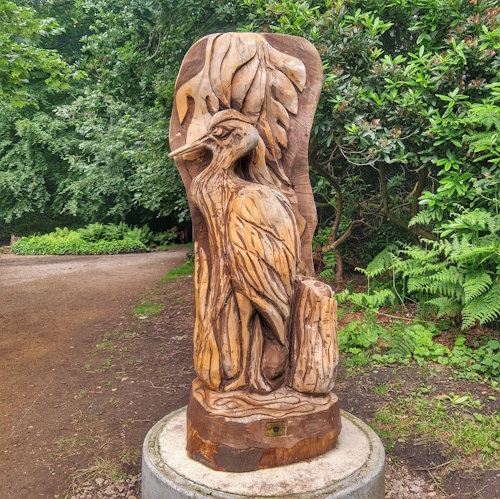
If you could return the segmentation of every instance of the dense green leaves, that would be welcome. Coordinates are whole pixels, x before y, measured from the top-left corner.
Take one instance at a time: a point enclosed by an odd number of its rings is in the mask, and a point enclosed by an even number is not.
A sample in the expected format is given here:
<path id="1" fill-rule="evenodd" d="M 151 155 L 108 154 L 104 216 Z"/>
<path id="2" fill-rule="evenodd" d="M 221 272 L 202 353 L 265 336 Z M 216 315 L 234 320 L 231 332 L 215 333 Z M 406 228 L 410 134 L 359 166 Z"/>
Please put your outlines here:
<path id="1" fill-rule="evenodd" d="M 70 87 L 67 81 L 70 76 L 81 76 L 79 72 L 74 72 L 55 50 L 46 49 L 40 46 L 40 40 L 48 36 L 60 33 L 60 29 L 54 18 L 38 18 L 34 9 L 26 6 L 21 6 L 12 1 L 6 0 L 0 0 L 0 97 L 7 98 L 16 107 L 22 107 L 31 101 L 26 87 L 30 80 L 44 78 L 46 83 L 57 88 L 66 89 Z"/>

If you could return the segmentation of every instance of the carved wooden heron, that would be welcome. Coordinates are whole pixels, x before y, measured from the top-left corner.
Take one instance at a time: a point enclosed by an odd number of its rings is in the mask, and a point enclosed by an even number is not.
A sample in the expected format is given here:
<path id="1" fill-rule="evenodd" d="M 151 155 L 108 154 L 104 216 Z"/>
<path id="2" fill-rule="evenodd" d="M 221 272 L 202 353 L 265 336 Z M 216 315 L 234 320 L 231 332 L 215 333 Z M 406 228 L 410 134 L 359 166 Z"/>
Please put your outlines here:
<path id="1" fill-rule="evenodd" d="M 289 202 L 278 192 L 270 187 L 246 180 L 264 175 L 265 162 L 259 161 L 247 162 L 246 168 L 260 171 L 245 171 L 240 160 L 262 146 L 257 130 L 246 116 L 234 110 L 224 110 L 215 114 L 209 122 L 206 134 L 172 152 L 170 156 L 184 155 L 209 150 L 213 154 L 210 164 L 192 180 L 191 189 L 192 198 L 202 213 L 207 225 L 211 255 L 209 259 L 210 277 L 205 303 L 197 303 L 202 330 L 207 338 L 210 328 L 217 346 L 217 352 L 212 348 L 209 359 L 205 362 L 198 361 L 198 374 L 211 389 L 235 390 L 247 387 L 252 391 L 263 392 L 277 387 L 283 382 L 288 359 L 288 340 L 289 320 L 297 263 L 300 258 L 300 242 L 296 221 Z M 200 373 L 218 352 L 220 356 L 221 376 Z M 197 365 L 195 336 L 195 366 Z"/>

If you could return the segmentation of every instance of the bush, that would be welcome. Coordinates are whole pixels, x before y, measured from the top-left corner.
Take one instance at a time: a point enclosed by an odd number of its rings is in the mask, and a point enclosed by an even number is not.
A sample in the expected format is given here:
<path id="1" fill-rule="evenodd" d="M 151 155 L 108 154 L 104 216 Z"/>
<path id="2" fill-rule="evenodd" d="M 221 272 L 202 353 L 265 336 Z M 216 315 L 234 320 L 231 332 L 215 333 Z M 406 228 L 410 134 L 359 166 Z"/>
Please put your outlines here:
<path id="1" fill-rule="evenodd" d="M 24 237 L 12 246 L 12 251 L 17 254 L 30 255 L 45 255 L 52 254 L 56 255 L 73 254 L 110 254 L 148 251 L 148 245 L 158 245 L 162 246 L 174 242 L 177 236 L 175 231 L 153 234 L 146 225 L 141 228 L 131 227 L 124 223 L 112 224 L 93 223 L 74 231 L 67 228 L 62 229 L 58 228 L 49 234 Z"/>
<path id="2" fill-rule="evenodd" d="M 86 241 L 81 238 L 78 233 L 74 231 L 70 231 L 67 237 L 58 237 L 55 232 L 41 236 L 24 237 L 13 245 L 12 250 L 15 253 L 21 255 L 64 255 L 68 254 L 81 255 L 113 254 L 122 253 L 145 252 L 149 249 L 141 242 L 128 239 L 111 241 L 104 240 L 100 240 L 93 242 Z"/>

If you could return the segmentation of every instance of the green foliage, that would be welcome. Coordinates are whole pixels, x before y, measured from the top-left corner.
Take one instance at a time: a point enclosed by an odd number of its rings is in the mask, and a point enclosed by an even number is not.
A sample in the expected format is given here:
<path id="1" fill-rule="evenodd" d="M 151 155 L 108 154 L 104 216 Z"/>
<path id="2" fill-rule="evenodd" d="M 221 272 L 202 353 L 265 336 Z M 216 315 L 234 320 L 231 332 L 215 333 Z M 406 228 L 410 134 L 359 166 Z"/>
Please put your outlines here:
<path id="1" fill-rule="evenodd" d="M 445 316 L 454 316 L 460 311 L 462 329 L 466 329 L 477 324 L 484 325 L 492 322 L 500 316 L 500 216 L 491 214 L 483 208 L 471 210 L 464 210 L 442 225 L 440 235 L 445 238 L 437 242 L 425 241 L 426 247 L 407 245 L 385 249 L 363 272 L 369 277 L 383 274 L 389 271 L 393 273 L 392 287 L 386 281 L 384 291 L 393 291 L 398 297 L 404 297 L 405 293 L 420 303 L 422 310 L 429 309 L 435 312 L 438 318 Z M 361 296 L 360 300 L 364 297 L 369 298 L 369 292 Z"/>
<path id="2" fill-rule="evenodd" d="M 139 252 L 148 251 L 147 247 L 139 241 L 129 239 L 112 241 L 102 240 L 94 242 L 87 242 L 81 239 L 75 231 L 71 231 L 64 237 L 60 237 L 53 233 L 42 236 L 32 236 L 28 238 L 23 238 L 12 246 L 12 251 L 17 254 L 26 255 L 64 255 L 69 254 L 82 255 L 110 254 Z"/>
<path id="3" fill-rule="evenodd" d="M 343 257 L 366 263 L 394 241 L 414 242 L 412 234 L 430 237 L 434 228 L 442 237 L 464 234 L 472 246 L 497 231 L 490 227 L 498 215 L 500 99 L 500 18 L 497 1 L 455 2 L 450 0 L 384 1 L 247 0 L 229 3 L 218 0 L 133 0 L 79 0 L 75 2 L 34 2 L 35 9 L 4 0 L 0 4 L 0 85 L 8 99 L 0 104 L 0 218 L 6 232 L 30 219 L 55 227 L 62 216 L 66 224 L 131 222 L 141 226 L 159 215 L 169 217 L 170 224 L 188 222 L 189 212 L 183 184 L 168 151 L 168 130 L 176 78 L 184 54 L 193 43 L 208 33 L 243 30 L 293 34 L 307 38 L 318 48 L 325 72 L 323 89 L 312 129 L 310 155 L 312 187 L 319 209 L 320 230 L 314 245 L 328 246 L 341 197 L 330 179 L 336 179 L 343 197 L 337 238 L 352 229 L 352 234 L 338 250 Z M 477 306 L 494 287 L 498 273 L 484 247 L 481 258 L 487 261 L 480 294 L 468 284 L 435 281 L 431 297 L 425 287 L 412 292 L 429 299 L 428 306 L 443 314 L 465 309 L 465 320 L 490 320 Z M 409 276 L 397 261 L 384 263 L 378 276 L 374 268 L 367 269 L 369 282 L 378 277 L 392 279 L 391 292 L 372 296 L 371 301 L 352 295 L 360 305 L 374 307 L 406 298 Z M 326 254 L 322 277 L 334 280 L 336 252 Z M 425 266 L 427 272 L 444 270 L 442 250 L 436 261 Z M 419 259 L 389 250 L 383 258 Z M 65 86 L 72 73 L 87 78 L 72 83 L 71 93 Z M 413 269 L 412 284 L 431 276 Z M 21 109 L 13 107 L 27 102 L 34 103 Z"/>
<path id="4" fill-rule="evenodd" d="M 423 438 L 425 442 L 440 442 L 447 448 L 451 448 L 457 455 L 479 457 L 482 465 L 486 467 L 496 466 L 500 457 L 500 433 L 499 429 L 500 417 L 499 413 L 488 414 L 483 410 L 483 406 L 479 400 L 474 400 L 470 394 L 462 395 L 449 394 L 432 397 L 424 396 L 430 387 L 403 398 L 391 401 L 376 411 L 373 424 L 374 428 L 381 437 L 394 441 L 404 442 L 413 440 L 417 437 Z"/>
<path id="5" fill-rule="evenodd" d="M 340 351 L 355 354 L 359 354 L 362 350 L 377 344 L 379 336 L 384 334 L 384 329 L 379 325 L 377 323 L 372 315 L 367 315 L 363 321 L 351 321 L 345 328 L 338 330 L 338 343 Z"/>
<path id="6" fill-rule="evenodd" d="M 465 336 L 459 336 L 455 342 L 455 346 L 452 352 L 453 356 L 451 360 L 452 365 L 462 370 L 471 371 L 481 374 L 488 378 L 500 379 L 500 342 L 496 339 L 489 338 L 485 336 L 476 341 L 474 345 L 470 346 L 467 345 L 467 340 Z"/>
<path id="7" fill-rule="evenodd" d="M 372 359 L 381 363 L 393 363 L 395 360 L 403 362 L 414 358 L 421 366 L 427 360 L 444 364 L 449 364 L 450 349 L 432 340 L 434 337 L 441 334 L 434 323 L 430 322 L 422 324 L 415 324 L 409 325 L 399 322 L 393 323 L 389 332 L 384 339 L 387 341 L 387 352 L 383 354 L 373 354 Z"/>
<path id="8" fill-rule="evenodd" d="M 353 303 L 357 305 L 371 309 L 377 309 L 383 306 L 394 303 L 396 297 L 392 291 L 387 289 L 377 290 L 369 294 L 365 293 L 352 293 L 346 298 Z"/>
<path id="9" fill-rule="evenodd" d="M 162 246 L 174 240 L 176 236 L 175 232 L 152 233 L 146 225 L 141 228 L 131 227 L 124 223 L 117 224 L 119 225 L 95 223 L 79 229 L 73 230 L 56 228 L 54 232 L 43 235 L 36 235 L 22 238 L 13 245 L 12 249 L 13 253 L 34 255 L 38 254 L 104 254 L 148 251 L 148 245 L 158 244 Z"/>
<path id="10" fill-rule="evenodd" d="M 376 322 L 376 315 L 371 312 L 367 312 L 362 320 L 352 321 L 338 331 L 338 343 L 340 351 L 357 356 L 362 356 L 369 362 L 385 365 L 397 364 L 407 364 L 413 360 L 422 365 L 429 361 L 444 365 L 450 365 L 456 372 L 458 377 L 471 378 L 480 375 L 488 379 L 500 379 L 500 341 L 484 336 L 472 344 L 467 344 L 466 337 L 462 335 L 457 338 L 452 352 L 434 339 L 442 333 L 433 322 L 414 323 L 409 325 L 401 321 L 392 322 L 387 329 Z"/>
<path id="11" fill-rule="evenodd" d="M 0 97 L 8 99 L 16 107 L 21 107 L 31 102 L 27 87 L 28 80 L 45 78 L 45 82 L 53 87 L 63 89 L 69 88 L 68 80 L 70 76 L 82 77 L 82 73 L 74 71 L 60 56 L 55 50 L 46 49 L 40 46 L 40 40 L 45 37 L 60 33 L 60 29 L 54 18 L 39 18 L 33 8 L 19 5 L 12 1 L 6 0 L 0 0 Z"/>
<path id="12" fill-rule="evenodd" d="M 323 253 L 323 262 L 325 265 L 323 271 L 318 274 L 318 278 L 322 278 L 329 282 L 333 282 L 335 279 L 336 257 L 336 251 L 327 252 Z"/>

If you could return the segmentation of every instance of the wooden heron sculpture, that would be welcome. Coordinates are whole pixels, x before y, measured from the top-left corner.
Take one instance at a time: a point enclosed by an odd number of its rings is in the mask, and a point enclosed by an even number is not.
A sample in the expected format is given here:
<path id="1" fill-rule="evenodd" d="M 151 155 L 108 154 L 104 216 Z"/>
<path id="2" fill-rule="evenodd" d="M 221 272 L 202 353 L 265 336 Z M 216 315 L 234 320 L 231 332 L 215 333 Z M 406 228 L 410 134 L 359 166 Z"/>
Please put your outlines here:
<path id="1" fill-rule="evenodd" d="M 187 451 L 190 456 L 217 470 L 244 471 L 287 464 L 320 455 L 333 447 L 341 428 L 337 397 L 332 393 L 338 361 L 336 333 L 336 303 L 330 286 L 313 279 L 311 241 L 317 221 L 308 170 L 307 143 L 322 80 L 322 61 L 313 46 L 305 40 L 290 36 L 248 33 L 212 34 L 197 42 L 186 55 L 177 80 L 170 130 L 172 152 L 188 193 L 195 237 L 194 293 L 195 297 L 194 364 L 196 374 L 187 411 Z"/>
<path id="2" fill-rule="evenodd" d="M 216 348 L 203 352 L 199 372 L 209 371 L 215 351 L 222 357 L 223 373 L 209 376 L 211 387 L 216 390 L 225 374 L 227 379 L 222 388 L 227 391 L 248 387 L 252 391 L 269 391 L 283 382 L 288 348 L 288 327 L 297 263 L 300 258 L 300 240 L 292 208 L 286 199 L 277 191 L 264 185 L 248 181 L 238 175 L 255 176 L 254 171 L 241 172 L 241 160 L 258 147 L 260 136 L 249 118 L 234 110 L 224 110 L 215 114 L 210 121 L 206 134 L 171 153 L 171 156 L 190 155 L 207 149 L 213 155 L 210 164 L 193 179 L 191 186 L 192 198 L 206 219 L 211 251 L 218 258 L 211 263 L 212 269 L 210 283 L 213 299 L 197 318 L 197 327 L 201 336 L 212 333 L 215 344 L 224 345 L 221 353 Z M 247 165 L 250 169 L 258 167 L 259 161 Z M 238 347 L 241 338 L 241 353 Z"/>

